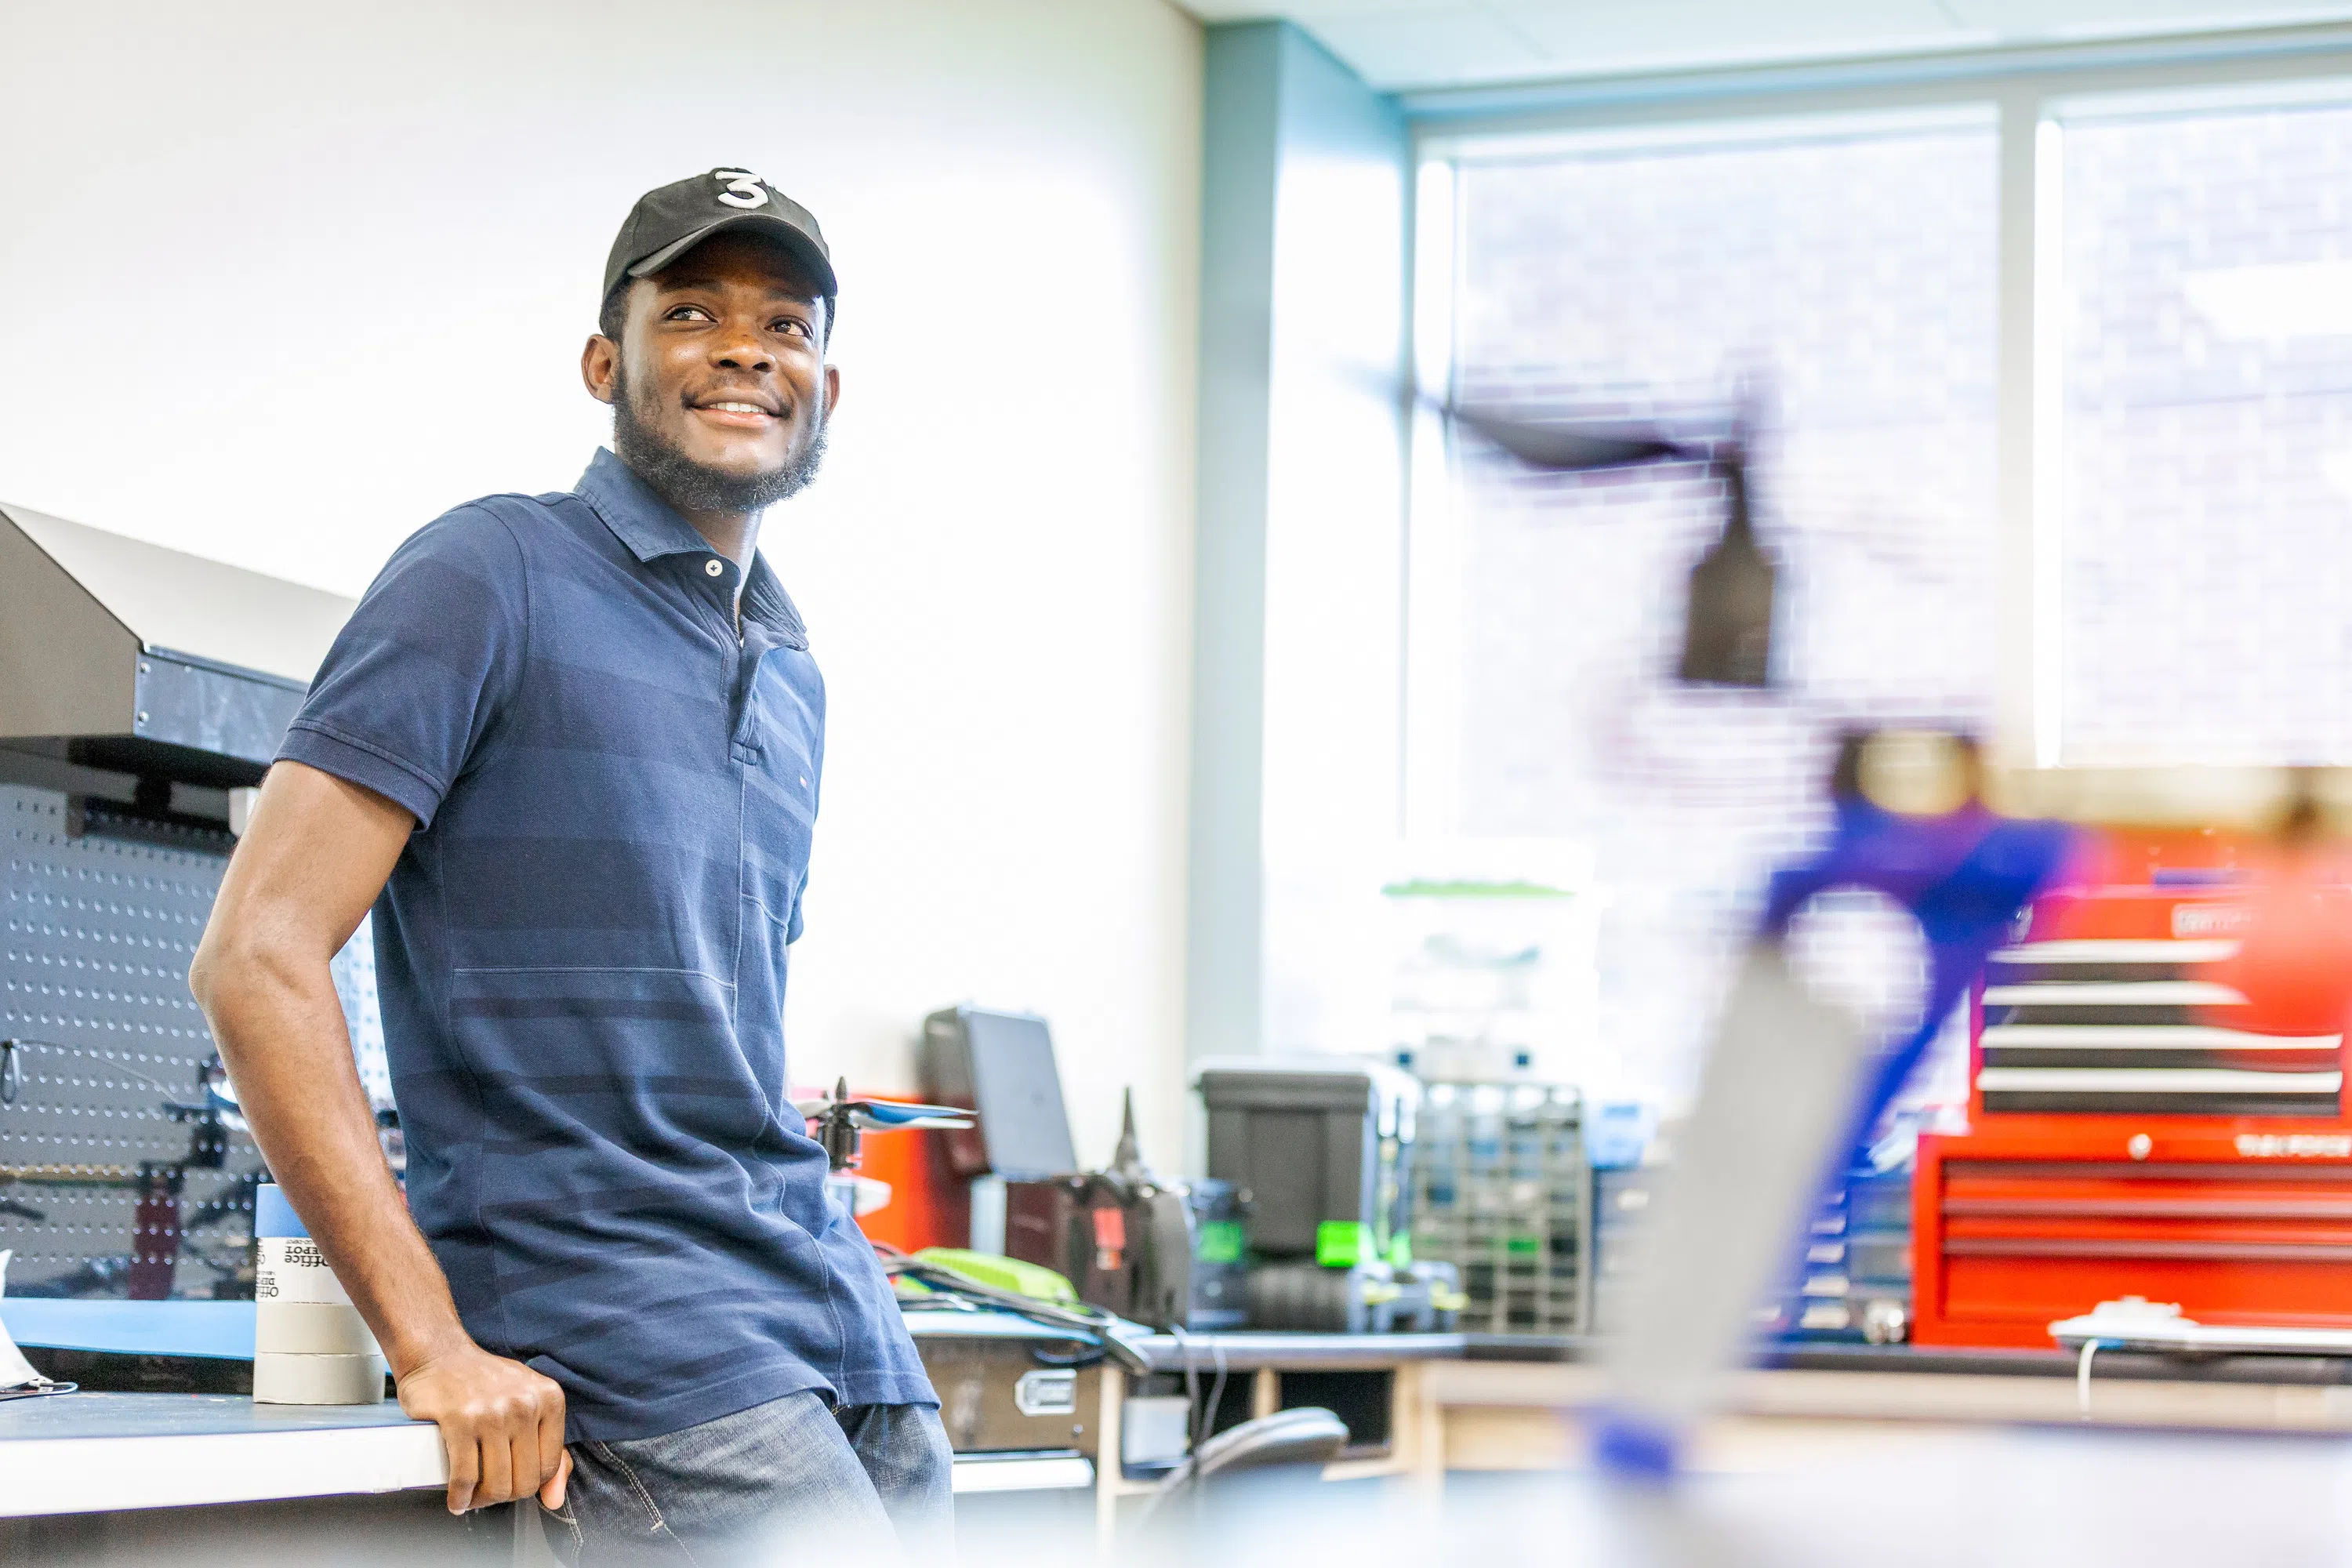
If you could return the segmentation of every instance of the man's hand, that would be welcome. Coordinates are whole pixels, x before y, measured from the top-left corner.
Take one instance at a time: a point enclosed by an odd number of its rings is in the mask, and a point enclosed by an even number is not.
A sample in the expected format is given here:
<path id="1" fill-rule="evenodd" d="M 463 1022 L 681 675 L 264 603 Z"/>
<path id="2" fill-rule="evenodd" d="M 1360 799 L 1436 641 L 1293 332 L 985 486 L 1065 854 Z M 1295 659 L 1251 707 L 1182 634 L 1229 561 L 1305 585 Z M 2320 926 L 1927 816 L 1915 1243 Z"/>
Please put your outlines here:
<path id="1" fill-rule="evenodd" d="M 398 1400 L 407 1415 L 437 1424 L 450 1464 L 447 1505 L 452 1514 L 536 1495 L 549 1508 L 562 1508 L 572 1464 L 563 1444 L 565 1401 L 561 1385 L 520 1363 L 495 1355 L 469 1344 L 460 1350 L 417 1364 L 397 1381 Z"/>

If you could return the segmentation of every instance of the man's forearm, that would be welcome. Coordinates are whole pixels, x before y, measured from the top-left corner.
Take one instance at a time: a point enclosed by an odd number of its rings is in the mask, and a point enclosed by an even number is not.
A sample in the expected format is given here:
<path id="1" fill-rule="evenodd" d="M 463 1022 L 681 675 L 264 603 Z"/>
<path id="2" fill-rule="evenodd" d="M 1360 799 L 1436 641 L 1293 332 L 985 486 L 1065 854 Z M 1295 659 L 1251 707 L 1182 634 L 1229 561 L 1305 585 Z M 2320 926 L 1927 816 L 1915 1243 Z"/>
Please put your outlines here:
<path id="1" fill-rule="evenodd" d="M 404 1411 L 437 1426 L 449 1464 L 447 1503 L 454 1512 L 537 1494 L 549 1507 L 562 1506 L 568 1470 L 563 1391 L 554 1380 L 520 1363 L 482 1351 L 464 1331 L 444 1276 L 411 1219 L 383 1158 L 329 967 L 386 883 L 416 823 L 398 804 L 328 773 L 287 761 L 269 771 L 244 838 L 232 858 L 189 978 L 233 1077 L 255 1138 L 280 1184 L 388 1357 Z"/>
<path id="2" fill-rule="evenodd" d="M 415 1225 L 382 1154 L 372 1113 L 357 1074 L 343 1017 L 326 963 L 279 952 L 224 952 L 208 942 L 192 977 L 255 1137 L 272 1173 L 376 1337 L 395 1376 L 470 1341 L 464 1333 L 445 1278 Z"/>

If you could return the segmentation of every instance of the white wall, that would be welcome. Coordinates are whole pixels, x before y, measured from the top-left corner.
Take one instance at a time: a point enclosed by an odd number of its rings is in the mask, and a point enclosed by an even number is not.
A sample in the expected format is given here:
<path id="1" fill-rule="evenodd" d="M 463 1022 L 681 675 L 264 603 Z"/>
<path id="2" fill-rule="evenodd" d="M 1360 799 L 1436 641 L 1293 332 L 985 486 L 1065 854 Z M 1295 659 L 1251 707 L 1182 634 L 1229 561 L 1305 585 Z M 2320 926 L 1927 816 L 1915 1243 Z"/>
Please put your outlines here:
<path id="1" fill-rule="evenodd" d="M 722 0 L 651 5 L 412 0 L 396 5 L 87 3 L 9 6 L 0 72 L 0 498 L 352 594 L 413 529 L 476 493 L 569 488 L 606 426 L 575 374 L 613 232 L 643 189 L 721 163 L 758 169 L 819 214 L 845 284 L 836 353 L 845 389 L 824 478 L 770 519 L 765 547 L 809 619 L 834 704 L 824 815 L 790 1008 L 795 1079 L 912 1088 L 911 1035 L 922 1012 L 961 999 L 1035 1007 L 1054 1019 L 1084 1156 L 1108 1155 L 1120 1084 L 1137 1084 L 1150 1149 L 1173 1162 L 1180 1122 L 1184 773 L 1202 79 L 1200 28 L 1160 0 Z"/>

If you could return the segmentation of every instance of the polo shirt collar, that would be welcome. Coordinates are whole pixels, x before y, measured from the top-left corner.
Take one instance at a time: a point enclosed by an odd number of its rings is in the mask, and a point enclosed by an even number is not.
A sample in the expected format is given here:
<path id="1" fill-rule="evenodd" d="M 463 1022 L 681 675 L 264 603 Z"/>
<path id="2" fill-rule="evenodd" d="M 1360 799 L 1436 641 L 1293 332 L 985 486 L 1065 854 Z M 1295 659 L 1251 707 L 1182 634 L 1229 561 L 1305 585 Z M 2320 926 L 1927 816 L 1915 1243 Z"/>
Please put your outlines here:
<path id="1" fill-rule="evenodd" d="M 598 447 L 574 490 L 642 563 L 677 555 L 707 556 L 712 553 L 709 543 L 609 448 Z M 808 647 L 804 623 L 761 555 L 756 552 L 741 596 L 744 617 L 764 624 L 785 645 L 800 650 Z"/>
<path id="2" fill-rule="evenodd" d="M 743 612 L 747 618 L 766 625 L 785 646 L 804 651 L 808 645 L 805 627 L 796 608 L 770 569 L 764 556 L 755 552 L 742 598 Z"/>

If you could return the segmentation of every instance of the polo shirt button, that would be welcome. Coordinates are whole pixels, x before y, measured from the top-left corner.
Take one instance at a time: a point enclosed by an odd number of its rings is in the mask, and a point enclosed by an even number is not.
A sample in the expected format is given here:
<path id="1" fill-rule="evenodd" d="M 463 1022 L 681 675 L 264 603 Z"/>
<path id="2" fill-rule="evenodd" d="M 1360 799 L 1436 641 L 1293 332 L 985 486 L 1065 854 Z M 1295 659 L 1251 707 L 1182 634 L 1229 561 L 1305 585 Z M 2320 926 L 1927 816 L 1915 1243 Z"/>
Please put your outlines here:
<path id="1" fill-rule="evenodd" d="M 707 575 L 716 578 L 723 574 L 724 568 L 722 563 L 719 559 L 713 558 L 706 562 L 705 569 Z"/>

